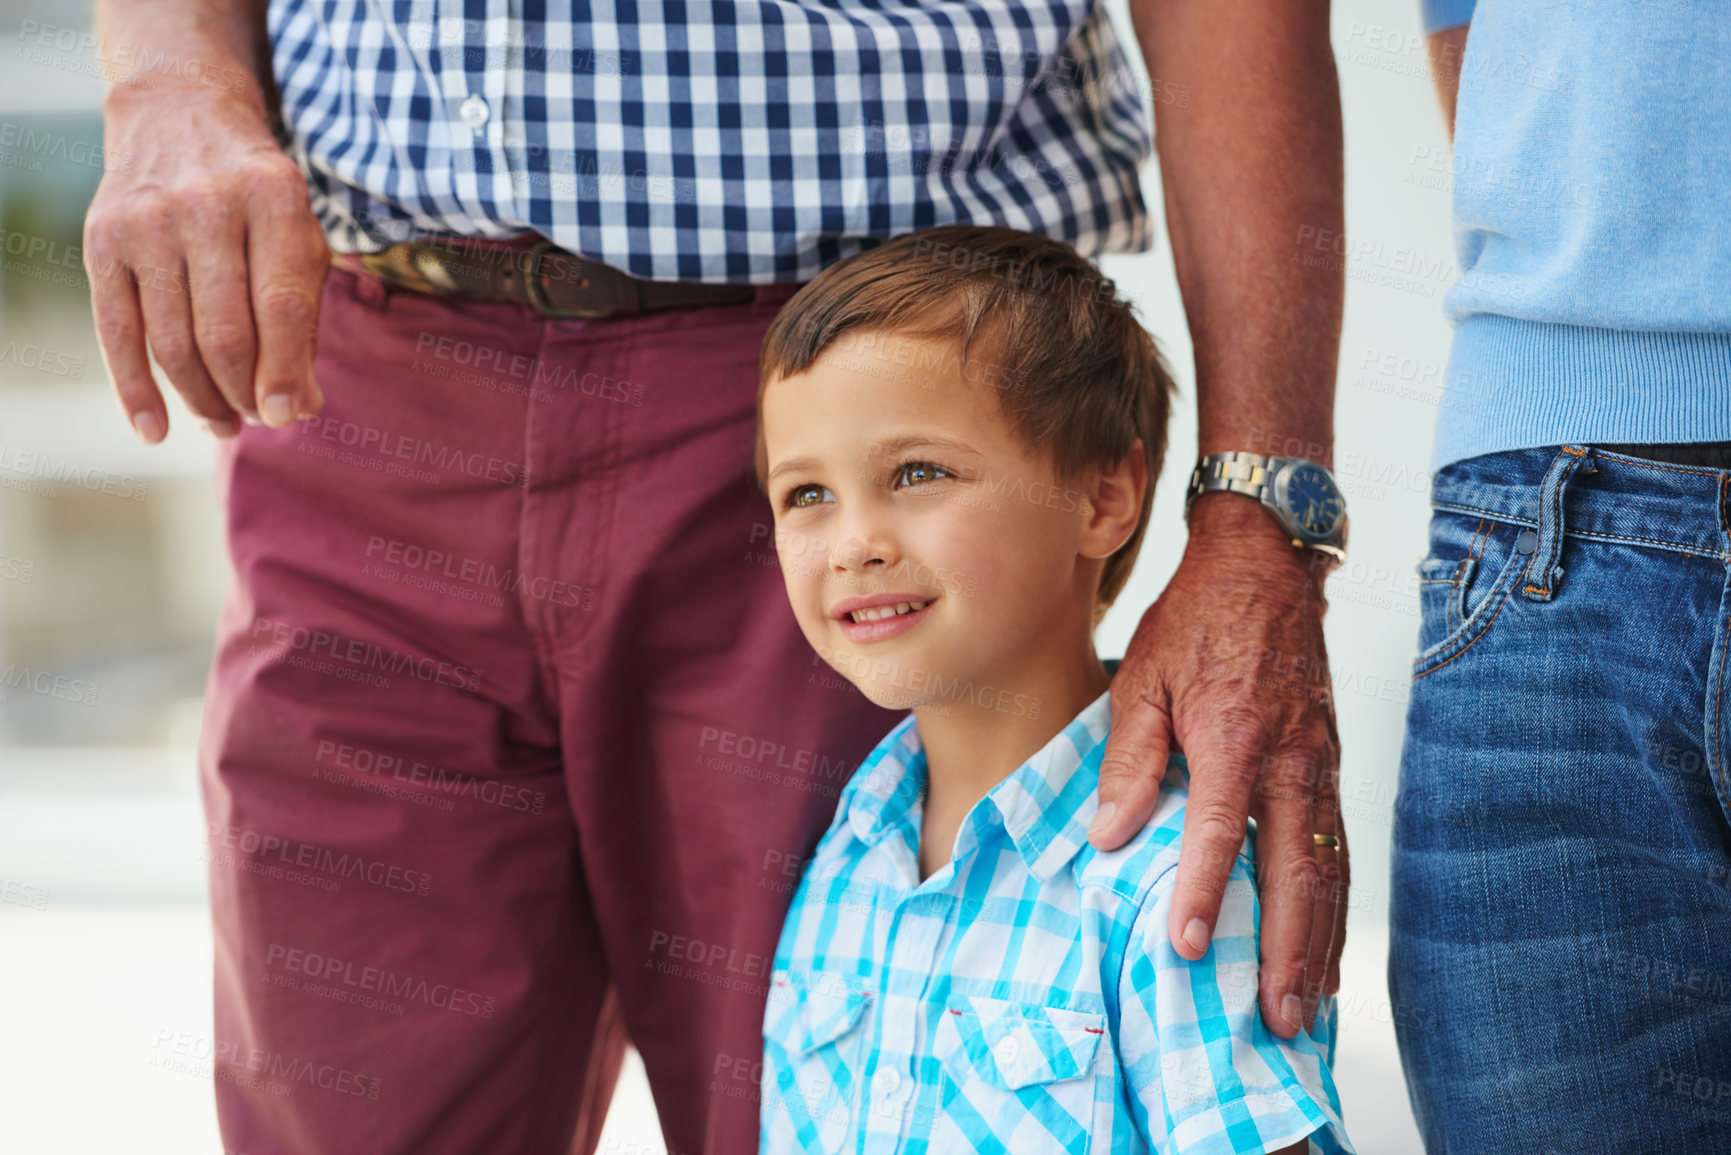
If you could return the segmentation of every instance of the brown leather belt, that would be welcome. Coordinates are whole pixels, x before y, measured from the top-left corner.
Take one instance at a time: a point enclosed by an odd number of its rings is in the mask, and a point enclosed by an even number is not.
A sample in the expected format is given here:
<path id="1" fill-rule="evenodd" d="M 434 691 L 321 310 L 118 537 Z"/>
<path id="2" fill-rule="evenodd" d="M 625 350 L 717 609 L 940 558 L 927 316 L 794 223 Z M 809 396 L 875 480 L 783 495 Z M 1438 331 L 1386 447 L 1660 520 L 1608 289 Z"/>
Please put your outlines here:
<path id="1" fill-rule="evenodd" d="M 545 317 L 591 319 L 680 307 L 742 303 L 758 298 L 758 285 L 645 280 L 562 249 L 547 239 L 533 235 L 501 243 L 459 238 L 399 242 L 377 253 L 335 253 L 338 262 L 394 285 L 432 294 L 480 300 L 508 300 L 530 305 Z"/>

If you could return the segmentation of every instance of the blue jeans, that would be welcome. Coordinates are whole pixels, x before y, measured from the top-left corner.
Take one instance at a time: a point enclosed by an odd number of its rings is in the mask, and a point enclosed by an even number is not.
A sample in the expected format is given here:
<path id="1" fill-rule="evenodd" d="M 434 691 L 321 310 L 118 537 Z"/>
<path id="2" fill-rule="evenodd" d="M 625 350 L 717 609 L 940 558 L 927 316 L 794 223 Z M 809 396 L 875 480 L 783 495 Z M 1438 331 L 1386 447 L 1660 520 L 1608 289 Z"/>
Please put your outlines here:
<path id="1" fill-rule="evenodd" d="M 1724 702 L 1731 693 L 1731 471 L 1673 465 L 1576 445 L 1485 454 L 1446 466 L 1434 476 L 1429 555 L 1420 563 L 1421 622 L 1392 827 L 1390 995 L 1408 1091 L 1430 1155 L 1523 1152 L 1723 1153 L 1731 1149 L 1731 718 Z"/>

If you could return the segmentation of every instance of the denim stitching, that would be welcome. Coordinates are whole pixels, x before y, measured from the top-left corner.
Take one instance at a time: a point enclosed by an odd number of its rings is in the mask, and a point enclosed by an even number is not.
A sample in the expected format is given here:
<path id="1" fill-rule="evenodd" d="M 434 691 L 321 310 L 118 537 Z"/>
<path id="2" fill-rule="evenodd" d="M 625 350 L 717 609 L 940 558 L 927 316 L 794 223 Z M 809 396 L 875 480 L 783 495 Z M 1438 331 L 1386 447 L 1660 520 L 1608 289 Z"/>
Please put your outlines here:
<path id="1" fill-rule="evenodd" d="M 1448 620 L 1450 633 L 1464 626 L 1467 616 L 1465 601 L 1467 594 L 1466 584 L 1469 569 L 1477 564 L 1477 558 L 1470 557 L 1457 562 L 1453 578 L 1453 589 L 1449 595 L 1448 610 Z"/>
<path id="2" fill-rule="evenodd" d="M 1721 560 L 1731 560 L 1731 555 L 1724 552 L 1704 551 L 1684 543 L 1660 539 L 1645 538 L 1633 535 L 1617 535 L 1596 533 L 1592 531 L 1572 530 L 1566 534 L 1590 540 L 1631 544 L 1648 544 L 1671 549 L 1688 557 L 1709 557 Z"/>
<path id="3" fill-rule="evenodd" d="M 1719 674 L 1716 680 L 1713 733 L 1718 775 L 1724 777 L 1724 769 L 1720 735 L 1723 700 L 1723 683 L 1726 660 L 1725 648 L 1731 645 L 1731 620 L 1728 619 L 1726 637 L 1722 644 Z M 1720 515 L 1723 528 L 1727 520 L 1727 491 L 1731 486 L 1731 475 L 1722 475 L 1720 479 Z M 1723 809 L 1723 790 L 1720 790 L 1721 805 Z"/>
<path id="4" fill-rule="evenodd" d="M 1731 552 L 1705 550 L 1696 545 L 1664 539 L 1647 538 L 1636 535 L 1605 534 L 1589 530 L 1571 529 L 1565 531 L 1566 535 L 1598 541 L 1638 544 L 1648 544 L 1677 551 L 1691 557 L 1709 557 L 1721 560 L 1731 560 Z M 1466 513 L 1483 513 L 1499 520 L 1529 528 L 1536 528 L 1537 523 L 1532 520 L 1495 511 L 1486 511 L 1473 507 L 1439 504 L 1432 509 Z"/>
<path id="5" fill-rule="evenodd" d="M 1723 778 L 1724 770 L 1720 736 L 1723 701 L 1723 679 L 1726 662 L 1726 657 L 1723 646 L 1731 646 L 1731 620 L 1728 620 L 1725 640 L 1723 644 L 1718 678 L 1715 685 L 1714 730 L 1715 759 L 1718 764 L 1718 773 Z"/>
<path id="6" fill-rule="evenodd" d="M 1592 454 L 1608 459 L 1612 459 L 1645 468 L 1675 472 L 1707 477 L 1717 476 L 1723 471 L 1679 467 L 1643 459 L 1631 457 L 1611 451 L 1594 449 Z"/>
<path id="7" fill-rule="evenodd" d="M 1717 553 L 1665 539 L 1646 538 L 1633 535 L 1613 535 L 1565 529 L 1558 539 L 1571 535 L 1591 540 L 1651 545 L 1674 550 L 1692 558 L 1700 556 L 1731 562 L 1731 546 Z M 1682 468 L 1596 449 L 1590 452 L 1597 456 L 1651 469 L 1719 479 L 1723 506 L 1725 490 L 1731 487 L 1731 474 L 1725 471 Z M 1475 506 L 1445 502 L 1433 502 L 1433 509 L 1477 515 L 1536 529 L 1539 523 L 1532 519 Z M 1457 659 L 1481 639 L 1512 598 L 1512 588 L 1481 629 L 1468 641 L 1448 657 L 1411 676 L 1412 682 L 1435 672 Z M 1722 715 L 1724 673 L 1726 662 L 1722 660 L 1715 690 L 1715 754 L 1720 754 L 1719 721 Z M 1523 581 L 1537 553 L 1528 560 L 1516 582 Z M 1727 622 L 1726 646 L 1731 647 L 1731 621 Z M 1578 462 L 1581 452 L 1564 446 L 1564 451 L 1576 455 Z"/>
<path id="8" fill-rule="evenodd" d="M 1496 520 L 1533 529 L 1537 524 L 1536 520 L 1500 511 L 1445 502 L 1432 501 L 1433 510 L 1451 511 L 1466 514 L 1477 514 Z"/>
<path id="9" fill-rule="evenodd" d="M 1553 525 L 1562 521 L 1564 492 L 1573 473 L 1587 451 L 1564 445 L 1560 452 L 1569 454 L 1574 458 L 1561 471 L 1552 487 Z M 1554 571 L 1566 533 L 1566 527 L 1557 529 L 1554 540 L 1547 552 L 1546 565 L 1540 573 L 1547 584 L 1553 580 Z M 1549 585 L 1539 586 L 1528 584 L 1525 588 L 1525 593 L 1542 595 L 1547 599 L 1553 594 Z"/>
<path id="10" fill-rule="evenodd" d="M 1501 612 L 1512 600 L 1513 588 L 1511 587 L 1505 595 L 1502 602 L 1477 634 L 1461 648 L 1444 660 L 1420 672 L 1413 674 L 1411 680 L 1426 676 L 1445 666 L 1463 654 L 1481 639 Z M 1517 584 L 1523 580 L 1530 568 L 1537 553 L 1529 556 L 1526 565 L 1516 579 Z"/>
<path id="11" fill-rule="evenodd" d="M 1498 585 L 1503 587 L 1502 600 L 1491 613 L 1481 629 L 1462 645 L 1463 639 L 1457 637 L 1451 645 L 1460 647 L 1447 658 L 1423 671 L 1412 675 L 1413 679 L 1424 676 L 1451 662 L 1483 636 L 1513 596 L 1516 586 L 1520 585 L 1531 567 L 1537 553 L 1529 556 L 1519 573 L 1510 576 L 1502 571 L 1496 574 Z M 1476 613 L 1483 613 L 1490 608 L 1491 599 L 1496 596 L 1494 590 Z M 1448 651 L 1446 646 L 1435 651 L 1431 660 Z M 1512 568 L 1515 558 L 1511 557 L 1504 565 Z M 1471 614 L 1461 619 L 1460 626 L 1464 626 Z"/>
<path id="12" fill-rule="evenodd" d="M 1462 627 L 1469 616 L 1465 605 L 1467 593 L 1465 586 L 1466 565 L 1457 565 L 1455 576 L 1456 589 L 1449 601 L 1449 618 L 1451 632 Z M 1476 566 L 1493 533 L 1496 522 L 1481 516 L 1468 555 Z"/>
<path id="13" fill-rule="evenodd" d="M 1463 654 L 1480 640 L 1512 599 L 1514 586 L 1523 584 L 1537 557 L 1536 549 L 1504 595 L 1503 599 L 1478 633 L 1447 658 L 1423 671 L 1412 674 L 1413 681 L 1445 666 Z M 1555 517 L 1560 516 L 1560 505 L 1563 491 L 1569 478 L 1586 451 L 1566 446 L 1562 450 L 1574 457 L 1550 485 L 1553 501 L 1559 508 Z M 1567 531 L 1558 531 L 1556 542 L 1551 552 L 1552 556 L 1561 548 L 1561 541 Z M 1547 593 L 1548 591 L 1537 589 L 1529 583 L 1524 586 L 1527 592 Z M 1552 462 L 1555 469 L 1555 462 L 1562 459 L 1560 455 Z"/>

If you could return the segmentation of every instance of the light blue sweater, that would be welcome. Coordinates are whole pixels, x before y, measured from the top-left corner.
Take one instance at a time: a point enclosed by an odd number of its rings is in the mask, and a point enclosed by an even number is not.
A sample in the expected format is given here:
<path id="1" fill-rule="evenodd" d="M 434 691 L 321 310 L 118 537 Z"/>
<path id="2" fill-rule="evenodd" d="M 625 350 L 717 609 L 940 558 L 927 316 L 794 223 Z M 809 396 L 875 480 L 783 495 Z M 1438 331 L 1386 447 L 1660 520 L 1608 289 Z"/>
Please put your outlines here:
<path id="1" fill-rule="evenodd" d="M 1431 469 L 1480 453 L 1570 442 L 1674 442 L 1731 440 L 1731 10 L 1710 0 L 1573 0 L 1569 2 L 1421 0 L 1427 33 L 1471 21 L 1461 71 L 1455 137 L 1453 206 L 1456 253 L 1462 275 L 1443 300 L 1455 328 Z"/>

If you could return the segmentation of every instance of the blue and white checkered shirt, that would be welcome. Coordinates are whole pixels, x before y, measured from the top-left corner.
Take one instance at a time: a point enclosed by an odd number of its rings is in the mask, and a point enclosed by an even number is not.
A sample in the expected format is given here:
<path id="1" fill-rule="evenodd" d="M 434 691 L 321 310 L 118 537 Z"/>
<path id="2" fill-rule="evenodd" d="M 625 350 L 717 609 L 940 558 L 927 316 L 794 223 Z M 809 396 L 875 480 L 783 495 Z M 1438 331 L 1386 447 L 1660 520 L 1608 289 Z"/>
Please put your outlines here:
<path id="1" fill-rule="evenodd" d="M 775 955 L 764 1029 L 760 1151 L 869 1155 L 983 1152 L 1023 1155 L 1155 1152 L 1189 1155 L 1275 1151 L 1309 1138 L 1311 1152 L 1352 1153 L 1329 1063 L 1339 1010 L 1335 999 L 1324 1001 L 1312 1031 L 1285 1042 L 1265 1029 L 1257 1005 L 1259 906 L 1249 831 L 1233 868 L 1209 952 L 1194 964 L 1174 952 L 1166 936 L 1189 776 L 1181 757 L 1174 757 L 1151 823 L 1121 849 L 1100 853 L 1085 841 L 1111 716 L 1107 691 L 975 806 L 959 829 L 952 861 L 921 884 L 918 853 L 927 769 L 914 714 L 899 723 L 860 766 L 838 801 L 838 814 L 803 872 Z"/>
<path id="2" fill-rule="evenodd" d="M 534 230 L 569 250 L 646 279 L 762 283 L 808 280 L 830 263 L 893 236 L 950 222 L 1006 225 L 1063 239 L 1085 254 L 1147 251 L 1153 240 L 1137 174 L 1152 152 L 1144 100 L 1103 6 L 1092 0 L 598 0 L 569 6 L 522 0 L 270 0 L 268 26 L 290 149 L 309 179 L 313 207 L 336 251 L 370 251 L 429 232 L 504 238 Z"/>

